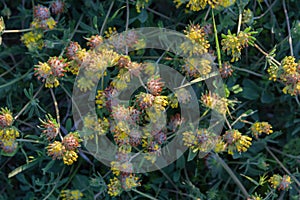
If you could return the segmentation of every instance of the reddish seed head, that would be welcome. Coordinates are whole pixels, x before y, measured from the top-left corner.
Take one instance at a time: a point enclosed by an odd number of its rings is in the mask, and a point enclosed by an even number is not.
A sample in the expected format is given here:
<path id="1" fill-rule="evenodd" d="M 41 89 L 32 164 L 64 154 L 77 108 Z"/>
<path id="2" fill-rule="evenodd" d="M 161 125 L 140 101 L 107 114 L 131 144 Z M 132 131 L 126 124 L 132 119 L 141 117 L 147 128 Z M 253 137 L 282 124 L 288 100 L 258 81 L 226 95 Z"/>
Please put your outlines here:
<path id="1" fill-rule="evenodd" d="M 36 6 L 34 8 L 34 18 L 37 18 L 39 20 L 44 20 L 50 18 L 50 13 L 48 8 L 44 6 L 40 5 Z"/>

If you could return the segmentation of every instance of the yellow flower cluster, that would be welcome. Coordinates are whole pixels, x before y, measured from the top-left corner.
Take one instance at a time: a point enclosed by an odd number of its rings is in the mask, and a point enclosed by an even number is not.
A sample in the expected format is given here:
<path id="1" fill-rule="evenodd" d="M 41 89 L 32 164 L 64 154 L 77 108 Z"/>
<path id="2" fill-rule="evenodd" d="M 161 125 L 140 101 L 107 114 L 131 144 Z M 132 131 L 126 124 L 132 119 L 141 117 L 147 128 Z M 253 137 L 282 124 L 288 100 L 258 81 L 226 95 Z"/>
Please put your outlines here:
<path id="1" fill-rule="evenodd" d="M 139 14 L 141 11 L 141 9 L 144 9 L 146 4 L 150 1 L 148 0 L 137 0 L 136 3 L 136 9 Z"/>
<path id="2" fill-rule="evenodd" d="M 248 28 L 243 31 L 241 31 L 237 34 L 239 35 L 234 34 L 233 35 L 229 29 L 227 35 L 223 34 L 222 33 L 222 38 L 223 38 L 221 42 L 222 48 L 223 51 L 227 51 L 227 55 L 231 55 L 232 57 L 231 62 L 237 61 L 240 59 L 241 55 L 241 50 L 246 47 L 249 45 L 247 44 L 253 45 L 255 40 L 255 39 L 252 35 L 256 33 L 257 32 L 251 31 L 250 32 L 251 28 Z"/>
<path id="3" fill-rule="evenodd" d="M 283 59 L 280 66 L 275 65 L 271 65 L 268 69 L 267 71 L 269 75 L 269 80 L 277 81 L 275 80 L 277 80 L 283 83 L 286 86 L 282 89 L 283 93 L 292 95 L 292 96 L 300 94 L 300 61 L 296 62 L 295 61 L 295 57 L 291 56 L 287 56 L 283 58 Z"/>
<path id="4" fill-rule="evenodd" d="M 227 148 L 228 154 L 234 155 L 234 152 L 239 152 L 239 153 L 244 152 L 248 151 L 247 150 L 251 145 L 252 138 L 245 135 L 243 135 L 237 130 L 233 129 L 225 132 L 225 133 L 223 136 L 224 141 L 227 143 Z"/>
<path id="5" fill-rule="evenodd" d="M 82 199 L 83 195 L 82 191 L 81 193 L 80 190 L 62 190 L 60 194 L 60 198 L 63 200 L 78 200 Z"/>
<path id="6" fill-rule="evenodd" d="M 105 48 L 106 49 L 98 49 L 100 50 L 93 49 L 87 50 L 89 51 L 80 50 L 76 52 L 76 55 L 81 62 L 81 64 L 79 63 L 80 68 L 84 68 L 83 74 L 81 76 L 78 81 L 77 85 L 80 89 L 81 90 L 85 92 L 92 89 L 98 82 L 101 77 L 105 76 L 105 70 L 109 67 L 116 65 L 120 55 L 113 51 L 114 50 L 109 50 Z M 83 55 L 80 54 L 83 53 Z"/>
<path id="7" fill-rule="evenodd" d="M 12 153 L 15 149 L 16 151 L 17 145 L 16 138 L 20 136 L 20 134 L 16 127 L 12 126 L 13 122 L 13 118 L 12 114 L 10 110 L 6 108 L 1 108 L 0 113 L 0 146 L 4 152 L 8 153 Z"/>
<path id="8" fill-rule="evenodd" d="M 198 151 L 203 152 L 207 152 L 213 149 L 214 147 L 215 141 L 216 143 L 217 138 L 215 134 L 211 132 L 206 129 L 199 129 L 194 132 L 190 131 L 188 131 L 183 133 L 183 137 L 184 145 L 192 149 L 193 152 L 197 152 Z"/>
<path id="9" fill-rule="evenodd" d="M 209 92 L 209 93 L 202 95 L 201 100 L 202 104 L 206 107 L 214 110 L 223 115 L 227 115 L 226 114 L 229 110 L 228 106 L 232 103 L 228 99 L 221 97 L 215 93 L 213 93 Z"/>
<path id="10" fill-rule="evenodd" d="M 184 32 L 186 36 L 191 42 L 185 42 L 181 44 L 181 48 L 185 54 L 190 55 L 188 56 L 197 55 L 201 55 L 208 52 L 208 50 L 210 46 L 209 42 L 207 39 L 207 35 L 204 29 L 204 27 L 200 27 L 200 25 L 198 24 L 194 25 L 192 24 L 188 26 Z"/>
<path id="11" fill-rule="evenodd" d="M 219 8 L 223 7 L 225 8 L 230 6 L 235 3 L 235 0 L 174 0 L 174 4 L 175 3 L 177 8 L 188 1 L 188 5 L 187 3 L 186 7 L 193 11 L 199 11 L 205 9 L 205 7 L 208 5 L 212 7 L 210 8 Z"/>
<path id="12" fill-rule="evenodd" d="M 185 63 L 182 67 L 182 69 L 188 76 L 196 78 L 203 76 L 204 77 L 212 71 L 212 69 L 213 61 L 211 56 L 208 55 L 210 54 L 205 54 L 205 57 L 204 55 L 200 57 L 190 57 L 186 59 L 185 58 Z"/>
<path id="13" fill-rule="evenodd" d="M 64 137 L 62 141 L 63 142 L 58 141 L 54 141 L 54 142 L 49 144 L 46 148 L 47 150 L 48 156 L 52 157 L 52 159 L 63 159 L 64 164 L 68 165 L 72 165 L 75 161 L 77 161 L 78 156 L 77 153 L 77 148 L 80 147 L 81 138 L 80 140 L 79 135 L 77 132 L 71 132 L 65 136 Z"/>
<path id="14" fill-rule="evenodd" d="M 105 36 L 105 38 L 110 38 L 112 36 L 117 34 L 117 32 L 116 27 L 109 27 L 108 30 L 107 30 L 104 32 Z"/>
<path id="15" fill-rule="evenodd" d="M 61 57 L 59 57 L 53 56 L 55 57 L 50 57 L 47 62 L 39 62 L 39 64 L 34 66 L 36 67 L 34 68 L 35 72 L 35 75 L 38 76 L 38 79 L 43 81 L 44 83 L 45 81 L 45 87 L 50 88 L 57 87 L 59 84 L 59 80 L 57 79 L 65 75 L 66 69 L 68 66 L 68 62 L 67 64 L 66 60 Z"/>
<path id="16" fill-rule="evenodd" d="M 283 87 L 283 91 L 286 95 L 288 93 L 292 95 L 299 95 L 300 93 L 300 62 L 296 63 L 295 60 L 296 59 L 292 56 L 288 56 L 283 59 L 281 64 L 283 69 L 283 73 L 280 75 L 280 79 L 285 85 L 284 89 Z"/>
<path id="17" fill-rule="evenodd" d="M 252 136 L 253 134 L 256 138 L 263 133 L 267 134 L 268 135 L 272 133 L 273 133 L 272 126 L 267 122 L 255 122 L 251 127 Z"/>
<path id="18" fill-rule="evenodd" d="M 269 178 L 268 182 L 270 182 L 272 187 L 275 189 L 277 188 L 279 190 L 288 190 L 290 186 L 291 182 L 291 180 L 290 176 L 286 175 L 283 176 L 283 177 L 277 174 L 274 174 L 273 176 Z"/>
<path id="19" fill-rule="evenodd" d="M 83 139 L 87 140 L 88 139 L 92 139 L 95 137 L 95 133 L 99 135 L 104 135 L 108 130 L 110 125 L 108 119 L 104 117 L 101 119 L 95 119 L 97 118 L 90 116 L 92 115 L 86 115 L 84 118 L 84 125 L 82 133 L 84 135 L 83 138 Z"/>
<path id="20" fill-rule="evenodd" d="M 111 179 L 110 178 L 110 183 L 107 185 L 108 189 L 108 194 L 111 196 L 117 196 L 121 194 L 122 190 L 121 184 L 120 180 L 116 177 L 115 177 Z"/>
<path id="21" fill-rule="evenodd" d="M 43 35 L 43 33 L 39 31 L 31 31 L 29 32 L 24 34 L 21 38 L 21 40 L 25 45 L 28 49 L 30 51 L 34 51 L 39 49 L 39 50 L 43 48 L 44 44 L 43 39 L 42 41 Z"/>

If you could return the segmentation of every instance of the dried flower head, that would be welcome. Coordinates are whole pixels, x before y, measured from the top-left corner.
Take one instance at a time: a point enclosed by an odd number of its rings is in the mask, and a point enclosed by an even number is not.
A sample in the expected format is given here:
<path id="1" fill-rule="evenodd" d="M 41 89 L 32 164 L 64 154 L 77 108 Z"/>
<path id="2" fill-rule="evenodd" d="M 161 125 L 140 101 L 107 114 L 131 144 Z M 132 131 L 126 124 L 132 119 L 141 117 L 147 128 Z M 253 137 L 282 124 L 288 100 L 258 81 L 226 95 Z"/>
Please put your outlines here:
<path id="1" fill-rule="evenodd" d="M 211 93 L 209 90 L 209 93 L 202 95 L 201 100 L 204 106 L 206 107 L 214 110 L 221 114 L 225 115 L 228 112 L 229 100 L 225 98 L 221 97 L 215 93 Z"/>
<path id="2" fill-rule="evenodd" d="M 51 140 L 55 138 L 59 132 L 59 125 L 55 119 L 49 114 L 47 116 L 46 114 L 46 119 L 44 121 L 40 119 L 40 123 L 41 121 L 42 125 L 38 127 L 41 129 L 42 129 L 42 133 L 46 136 L 48 140 Z"/>
<path id="3" fill-rule="evenodd" d="M 44 20 L 50 18 L 50 12 L 48 8 L 44 6 L 40 5 L 36 6 L 34 8 L 34 18 L 37 18 L 39 20 Z"/>
<path id="4" fill-rule="evenodd" d="M 66 49 L 66 55 L 69 60 L 73 60 L 77 57 L 76 55 L 77 51 L 81 50 L 81 46 L 77 43 L 79 42 L 75 42 L 71 41 Z"/>
<path id="5" fill-rule="evenodd" d="M 64 137 L 62 141 L 62 144 L 65 146 L 66 150 L 76 150 L 79 146 L 80 148 L 80 144 L 79 144 L 81 141 L 80 137 L 78 133 L 79 132 L 71 132 L 69 133 L 65 136 Z"/>
<path id="6" fill-rule="evenodd" d="M 159 95 L 161 93 L 164 86 L 164 82 L 162 82 L 160 77 L 152 77 L 149 81 L 148 79 L 147 86 L 147 87 L 151 94 L 153 94 L 155 96 Z"/>
<path id="7" fill-rule="evenodd" d="M 60 14 L 64 12 L 65 4 L 63 1 L 59 0 L 56 0 L 52 2 L 51 7 L 51 11 L 52 13 L 58 15 L 56 14 Z"/>
<path id="8" fill-rule="evenodd" d="M 95 49 L 95 48 L 103 43 L 103 37 L 98 35 L 94 35 L 89 38 L 84 38 L 88 41 L 87 43 L 87 47 L 88 45 L 91 49 Z"/>
<path id="9" fill-rule="evenodd" d="M 223 63 L 223 65 L 219 70 L 222 78 L 227 78 L 231 76 L 233 71 L 232 67 L 228 62 L 224 62 L 226 63 Z"/>

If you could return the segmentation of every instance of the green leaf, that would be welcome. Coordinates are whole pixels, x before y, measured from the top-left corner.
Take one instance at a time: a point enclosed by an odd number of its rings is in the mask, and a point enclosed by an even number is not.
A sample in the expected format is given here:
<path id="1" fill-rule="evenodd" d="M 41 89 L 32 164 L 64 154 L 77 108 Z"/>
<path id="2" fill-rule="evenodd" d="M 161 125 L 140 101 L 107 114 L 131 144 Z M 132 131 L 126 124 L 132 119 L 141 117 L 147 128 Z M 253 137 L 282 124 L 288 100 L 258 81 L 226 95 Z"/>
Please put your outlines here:
<path id="1" fill-rule="evenodd" d="M 198 152 L 195 152 L 191 149 L 189 149 L 189 152 L 187 160 L 188 162 L 192 160 L 197 156 Z"/>
<path id="2" fill-rule="evenodd" d="M 52 167 L 55 162 L 55 160 L 52 160 L 49 162 L 48 163 L 43 169 L 42 167 L 43 175 L 47 174 L 45 173 L 49 171 L 48 170 Z"/>
<path id="3" fill-rule="evenodd" d="M 141 23 L 145 23 L 147 21 L 148 17 L 148 12 L 147 14 L 146 10 L 142 10 L 139 16 L 138 15 L 138 19 Z"/>
<path id="4" fill-rule="evenodd" d="M 271 93 L 265 90 L 262 92 L 261 98 L 260 98 L 262 103 L 270 103 L 274 101 L 275 99 L 274 95 Z"/>
<path id="5" fill-rule="evenodd" d="M 18 167 L 12 171 L 8 174 L 8 178 L 11 178 L 16 175 L 36 165 L 40 159 L 39 157 L 39 159 L 35 159 L 28 163 Z"/>

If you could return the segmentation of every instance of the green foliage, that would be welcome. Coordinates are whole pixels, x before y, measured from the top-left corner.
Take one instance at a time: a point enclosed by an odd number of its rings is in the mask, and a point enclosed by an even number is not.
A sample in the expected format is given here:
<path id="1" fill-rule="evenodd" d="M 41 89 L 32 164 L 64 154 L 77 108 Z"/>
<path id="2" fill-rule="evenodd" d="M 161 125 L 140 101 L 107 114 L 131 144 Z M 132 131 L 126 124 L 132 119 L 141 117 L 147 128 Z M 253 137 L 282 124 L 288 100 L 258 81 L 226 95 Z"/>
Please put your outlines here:
<path id="1" fill-rule="evenodd" d="M 1 15 L 0 24 L 0 108 L 6 107 L 13 113 L 11 120 L 8 113 L 0 112 L 0 199 L 64 199 L 64 195 L 78 194 L 83 199 L 247 199 L 299 199 L 300 183 L 300 105 L 299 101 L 300 87 L 300 4 L 296 0 L 284 1 L 237 0 L 228 5 L 229 1 L 171 0 L 112 0 L 99 1 L 87 0 L 14 1 L 4 0 L 0 4 Z M 91 49 L 92 37 L 97 35 L 104 39 L 115 34 L 109 27 L 114 27 L 120 33 L 128 29 L 144 27 L 160 27 L 178 31 L 187 36 L 193 43 L 201 46 L 203 51 L 213 58 L 214 65 L 220 72 L 223 83 L 212 81 L 212 85 L 217 93 L 224 93 L 224 97 L 214 96 L 208 89 L 203 80 L 212 78 L 216 75 L 202 73 L 197 76 L 185 60 L 170 52 L 166 52 L 156 49 L 145 49 L 129 52 L 128 56 L 131 63 L 142 63 L 146 61 L 168 65 L 180 72 L 189 83 L 180 87 L 184 87 L 191 85 L 196 94 L 201 120 L 197 128 L 207 128 L 214 110 L 218 112 L 221 105 L 225 122 L 220 136 L 215 137 L 216 146 L 203 154 L 192 148 L 198 145 L 199 141 L 194 142 L 186 152 L 172 152 L 180 157 L 165 168 L 150 172 L 135 175 L 140 185 L 125 189 L 115 197 L 111 196 L 112 181 L 115 176 L 116 171 L 97 160 L 85 147 L 79 138 L 71 138 L 74 152 L 66 158 L 65 141 L 70 132 L 75 132 L 78 125 L 73 119 L 72 106 L 72 93 L 80 59 L 70 59 L 68 53 L 71 42 L 76 42 L 80 45 L 82 56 Z M 55 2 L 64 2 L 64 9 L 55 14 L 52 9 L 47 23 L 43 25 L 43 20 L 32 22 L 42 13 L 36 13 L 35 6 L 41 5 L 48 9 Z M 115 65 L 104 69 L 105 76 L 99 81 L 98 90 L 105 90 L 113 79 L 120 76 L 120 71 Z M 171 108 L 178 98 L 167 88 L 162 88 L 161 94 L 166 97 L 169 105 L 164 108 L 169 120 L 181 107 Z M 103 120 L 101 125 L 106 134 L 112 127 L 106 127 L 112 117 L 113 112 L 104 106 L 104 110 L 97 108 L 97 115 Z M 253 126 L 254 122 L 268 122 L 274 131 L 257 136 L 253 134 Z M 58 75 L 46 68 L 54 57 L 68 66 L 65 71 L 55 68 Z M 47 114 L 53 115 L 60 127 L 58 133 L 50 132 L 53 124 L 46 119 Z M 53 140 L 45 138 L 45 133 L 61 140 L 61 152 L 51 147 Z M 226 137 L 231 130 L 237 130 L 242 134 L 232 142 Z M 18 130 L 20 134 L 17 138 L 5 135 L 5 130 Z M 147 124 L 148 113 L 143 113 L 139 120 L 139 124 Z M 276 186 L 273 175 L 278 175 L 282 178 Z M 130 103 L 136 107 L 136 95 L 132 95 Z M 41 130 L 41 119 L 49 123 Z M 141 87 L 136 91 L 147 93 L 147 89 Z M 171 140 L 174 135 L 169 134 L 167 140 Z M 287 64 L 288 57 L 294 61 Z M 142 73 L 155 69 L 147 68 Z M 115 136 L 111 134 L 109 139 L 114 140 Z M 63 160 L 55 160 L 56 156 Z M 233 148 L 232 153 L 227 148 Z M 184 138 L 182 143 L 189 140 Z M 252 144 L 248 147 L 245 143 Z M 141 144 L 137 149 L 142 149 Z"/>

